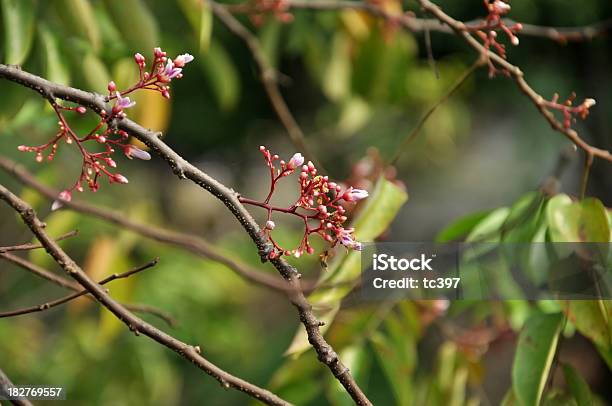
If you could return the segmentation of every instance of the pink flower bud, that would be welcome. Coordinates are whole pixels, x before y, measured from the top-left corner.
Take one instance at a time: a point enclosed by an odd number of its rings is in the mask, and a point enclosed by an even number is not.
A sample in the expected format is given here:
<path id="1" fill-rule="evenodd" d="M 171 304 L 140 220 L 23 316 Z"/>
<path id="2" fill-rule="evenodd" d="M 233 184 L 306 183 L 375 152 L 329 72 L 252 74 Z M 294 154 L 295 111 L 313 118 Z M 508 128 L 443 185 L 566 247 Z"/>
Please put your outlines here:
<path id="1" fill-rule="evenodd" d="M 134 56 L 134 58 L 138 65 L 143 66 L 145 65 L 145 59 L 143 55 L 139 53 L 136 53 Z"/>
<path id="2" fill-rule="evenodd" d="M 114 81 L 110 81 L 108 84 L 107 88 L 110 93 L 112 93 L 116 91 L 116 85 Z"/>
<path id="3" fill-rule="evenodd" d="M 287 165 L 289 169 L 294 169 L 300 166 L 304 163 L 304 158 L 301 153 L 295 153 L 289 161 Z"/>
<path id="4" fill-rule="evenodd" d="M 273 230 L 275 228 L 275 224 L 272 220 L 268 220 L 266 223 L 266 228 L 269 230 Z"/>
<path id="5" fill-rule="evenodd" d="M 343 194 L 342 198 L 346 201 L 357 201 L 365 198 L 368 197 L 368 193 L 366 190 L 358 189 L 354 189 L 351 187 Z"/>
<path id="6" fill-rule="evenodd" d="M 28 151 L 29 148 L 27 146 L 23 145 L 19 145 L 17 148 L 19 151 L 24 152 Z"/>
<path id="7" fill-rule="evenodd" d="M 67 190 L 63 190 L 58 196 L 58 199 L 57 199 L 52 203 L 51 210 L 54 211 L 62 207 L 63 206 L 63 202 L 70 202 L 71 200 L 71 192 Z"/>
<path id="8" fill-rule="evenodd" d="M 151 159 L 151 155 L 147 152 L 140 149 L 132 145 L 130 145 L 124 148 L 124 154 L 130 159 L 135 158 L 143 160 L 149 160 Z"/>
<path id="9" fill-rule="evenodd" d="M 156 58 L 161 58 L 165 56 L 166 56 L 166 52 L 162 51 L 160 47 L 155 47 L 154 50 L 154 54 Z"/>
<path id="10" fill-rule="evenodd" d="M 117 182 L 119 183 L 126 184 L 128 183 L 128 179 L 122 175 L 120 174 L 115 174 L 113 179 Z"/>
<path id="11" fill-rule="evenodd" d="M 584 100 L 583 104 L 587 109 L 592 107 L 596 105 L 596 100 L 592 98 L 587 98 L 589 99 L 585 99 L 585 102 Z"/>
<path id="12" fill-rule="evenodd" d="M 76 108 L 76 111 L 80 114 L 85 114 L 87 110 L 86 109 L 85 107 L 81 106 L 80 106 Z"/>
<path id="13" fill-rule="evenodd" d="M 517 46 L 519 45 L 519 38 L 517 36 L 513 36 L 511 39 L 511 41 L 512 45 Z"/>

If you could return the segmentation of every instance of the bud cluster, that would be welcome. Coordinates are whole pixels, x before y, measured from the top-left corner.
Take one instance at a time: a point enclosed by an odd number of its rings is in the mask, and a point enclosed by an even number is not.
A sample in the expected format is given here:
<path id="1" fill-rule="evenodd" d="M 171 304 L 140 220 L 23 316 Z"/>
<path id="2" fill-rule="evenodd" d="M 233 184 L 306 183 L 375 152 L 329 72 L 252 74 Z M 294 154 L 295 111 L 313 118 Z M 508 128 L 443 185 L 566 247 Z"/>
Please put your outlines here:
<path id="1" fill-rule="evenodd" d="M 561 111 L 564 117 L 563 124 L 564 128 L 569 129 L 572 123 L 576 121 L 576 116 L 584 120 L 589 115 L 591 107 L 595 106 L 596 102 L 594 98 L 586 98 L 580 105 L 574 106 L 573 103 L 576 98 L 576 94 L 572 93 L 563 103 L 559 103 L 559 96 L 556 92 L 550 101 L 546 100 L 542 102 L 545 107 L 552 109 Z"/>
<path id="2" fill-rule="evenodd" d="M 329 180 L 328 176 L 321 176 L 312 161 L 305 163 L 302 154 L 296 152 L 289 161 L 281 160 L 278 155 L 273 154 L 262 145 L 260 148 L 270 172 L 271 183 L 269 192 L 265 200 L 261 202 L 246 198 L 240 197 L 241 202 L 261 207 L 267 210 L 267 220 L 263 229 L 264 236 L 273 244 L 274 248 L 269 255 L 270 259 L 283 255 L 292 255 L 298 258 L 305 253 L 314 254 L 314 248 L 310 245 L 309 237 L 313 234 L 318 235 L 334 247 L 339 243 L 349 249 L 361 250 L 361 244 L 354 239 L 354 228 L 344 227 L 347 220 L 347 208 L 354 203 L 367 197 L 367 191 L 351 187 L 347 188 Z M 272 217 L 273 212 L 278 212 L 294 215 L 302 219 L 304 226 L 304 233 L 298 246 L 293 249 L 284 249 L 273 239 L 272 230 L 276 227 Z M 295 203 L 286 208 L 271 205 L 270 201 L 275 190 L 276 185 L 279 180 L 294 173 L 298 172 L 299 195 Z"/>
<path id="3" fill-rule="evenodd" d="M 468 31 L 473 32 L 483 41 L 483 46 L 489 51 L 492 46 L 499 56 L 506 59 L 506 50 L 505 45 L 499 43 L 497 39 L 498 35 L 497 31 L 500 30 L 505 33 L 512 45 L 519 46 L 519 39 L 516 34 L 523 29 L 522 24 L 516 23 L 511 26 L 506 25 L 502 17 L 510 12 L 511 6 L 506 2 L 502 0 L 484 0 L 484 4 L 489 14 L 482 23 L 477 25 L 471 25 L 466 27 Z M 489 60 L 489 77 L 494 76 L 497 70 Z"/>
<path id="4" fill-rule="evenodd" d="M 99 190 L 99 177 L 106 177 L 110 183 L 128 183 L 128 179 L 119 173 L 111 172 L 117 165 L 112 156 L 116 150 L 121 150 L 126 157 L 147 160 L 151 158 L 148 153 L 130 144 L 128 134 L 124 131 L 117 128 L 115 121 L 123 119 L 126 115 L 124 110 L 133 107 L 136 103 L 125 95 L 140 89 L 159 91 L 164 97 L 169 98 L 169 89 L 168 85 L 173 79 L 182 77 L 182 68 L 194 58 L 188 54 L 179 55 L 173 60 L 166 57 L 166 53 L 159 48 L 154 48 L 154 61 L 149 72 L 145 71 L 146 63 L 145 58 L 138 52 L 134 57 L 140 73 L 138 83 L 124 91 L 118 91 L 116 85 L 112 80 L 107 87 L 108 93 L 107 101 L 114 102 L 108 111 L 104 110 L 100 112 L 101 119 L 95 127 L 85 135 L 81 136 L 76 133 L 69 124 L 64 113 L 68 111 L 84 115 L 88 109 L 84 106 L 64 106 L 53 100 L 51 104 L 58 119 L 59 131 L 49 142 L 38 146 L 31 146 L 19 145 L 18 150 L 24 152 L 34 152 L 36 161 L 41 163 L 44 159 L 43 153 L 48 150 L 47 160 L 52 161 L 57 151 L 59 142 L 63 140 L 68 144 L 75 144 L 82 156 L 82 166 L 81 173 L 77 181 L 70 187 L 61 192 L 52 206 L 53 211 L 62 206 L 62 202 L 70 201 L 74 190 L 81 192 L 84 190 L 83 183 L 93 192 Z M 85 147 L 88 140 L 102 147 L 100 152 L 91 152 Z"/>

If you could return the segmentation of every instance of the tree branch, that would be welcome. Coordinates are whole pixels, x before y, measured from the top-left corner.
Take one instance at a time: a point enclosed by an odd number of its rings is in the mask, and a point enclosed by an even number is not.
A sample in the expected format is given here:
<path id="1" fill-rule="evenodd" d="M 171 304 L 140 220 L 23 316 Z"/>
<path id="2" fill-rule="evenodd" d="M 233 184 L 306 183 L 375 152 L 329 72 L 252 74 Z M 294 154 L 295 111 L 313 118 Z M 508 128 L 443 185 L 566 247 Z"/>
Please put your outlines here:
<path id="1" fill-rule="evenodd" d="M 433 31 L 448 34 L 454 34 L 453 29 L 436 18 L 431 19 L 419 18 L 409 14 L 399 16 L 390 14 L 374 4 L 358 1 L 329 0 L 287 0 L 290 9 L 307 9 L 323 11 L 351 10 L 364 11 L 378 18 L 399 20 L 404 27 L 415 33 Z M 590 25 L 575 27 L 551 27 L 528 24 L 522 24 L 521 35 L 545 38 L 562 43 L 571 42 L 577 42 L 591 40 L 612 30 L 612 19 L 607 19 Z M 231 11 L 244 12 L 250 11 L 243 5 L 228 6 Z M 466 27 L 476 27 L 481 25 L 484 20 L 476 19 L 465 23 Z M 516 23 L 510 19 L 503 19 L 504 23 L 510 26 Z"/>
<path id="2" fill-rule="evenodd" d="M 189 179 L 219 199 L 237 219 L 257 247 L 262 261 L 268 261 L 267 254 L 272 249 L 270 244 L 264 237 L 257 223 L 239 200 L 239 194 L 219 182 L 184 159 L 160 139 L 160 133 L 151 132 L 131 120 L 124 118 L 116 122 L 117 127 L 127 132 L 145 144 L 156 154 L 165 160 L 180 179 Z M 324 338 L 319 329 L 320 325 L 312 310 L 312 307 L 303 294 L 300 284 L 301 274 L 283 258 L 277 257 L 270 261 L 289 285 L 288 297 L 297 310 L 301 321 L 308 335 L 308 340 L 315 350 L 320 361 L 324 363 L 358 405 L 370 405 L 371 403 L 356 382 L 347 367 L 342 363 L 337 354 Z M 102 111 L 110 111 L 110 106 L 105 103 L 104 97 L 98 94 L 86 92 L 75 88 L 59 85 L 15 67 L 0 64 L 0 76 L 7 79 L 33 89 L 46 97 L 56 97 L 86 106 L 98 113 Z"/>
<path id="3" fill-rule="evenodd" d="M 24 243 L 24 244 L 15 245 L 11 246 L 0 247 L 0 253 L 3 253 L 17 251 L 27 251 L 42 248 L 41 244 Z M 61 236 L 56 238 L 55 241 L 61 241 L 68 238 L 78 235 L 78 230 L 74 230 Z"/>
<path id="4" fill-rule="evenodd" d="M 4 201 L 20 215 L 26 225 L 41 243 L 47 251 L 62 268 L 120 320 L 132 331 L 137 335 L 141 333 L 176 352 L 219 381 L 222 386 L 239 390 L 265 403 L 272 405 L 281 405 L 286 406 L 291 404 L 268 391 L 232 375 L 216 366 L 200 355 L 200 347 L 189 345 L 169 335 L 140 319 L 111 297 L 104 288 L 91 279 L 59 246 L 55 241 L 48 236 L 44 229 L 45 225 L 40 221 L 35 212 L 29 205 L 0 184 L 0 199 Z"/>
<path id="5" fill-rule="evenodd" d="M 37 312 L 44 311 L 68 302 L 77 298 L 89 294 L 88 290 L 78 290 L 74 293 L 61 298 L 38 305 L 28 307 L 11 311 L 4 312 L 0 312 L 0 318 L 14 317 L 15 316 Z M 124 273 L 111 275 L 98 282 L 99 285 L 104 285 L 110 282 L 118 279 L 127 278 L 139 272 L 143 271 L 156 265 L 159 259 L 156 259 L 144 265 Z"/>
<path id="6" fill-rule="evenodd" d="M 582 139 L 576 131 L 570 128 L 565 128 L 563 124 L 557 120 L 553 113 L 546 106 L 545 99 L 532 88 L 525 79 L 523 73 L 520 68 L 512 64 L 495 53 L 489 51 L 468 32 L 466 24 L 456 20 L 449 16 L 438 6 L 428 0 L 418 0 L 421 7 L 435 17 L 442 23 L 450 27 L 458 36 L 462 38 L 480 55 L 484 56 L 509 73 L 514 80 L 518 87 L 532 102 L 554 130 L 562 134 L 578 147 L 591 156 L 596 157 L 612 162 L 612 154 L 608 151 L 592 146 Z"/>
<path id="7" fill-rule="evenodd" d="M 0 369 L 0 392 L 6 392 L 7 388 L 9 387 L 13 387 L 15 386 L 4 372 Z M 29 400 L 25 399 L 23 400 L 12 400 L 10 401 L 13 405 L 18 406 L 32 406 L 32 404 Z"/>
<path id="8" fill-rule="evenodd" d="M 0 258 L 12 263 L 32 273 L 57 285 L 74 291 L 80 291 L 82 287 L 79 284 L 40 267 L 18 256 L 7 253 L 0 253 Z M 122 305 L 131 311 L 142 313 L 149 313 L 161 319 L 172 327 L 176 326 L 177 322 L 175 318 L 166 312 L 153 306 L 136 303 L 122 303 Z M 85 296 L 92 300 L 96 300 L 90 296 Z"/>

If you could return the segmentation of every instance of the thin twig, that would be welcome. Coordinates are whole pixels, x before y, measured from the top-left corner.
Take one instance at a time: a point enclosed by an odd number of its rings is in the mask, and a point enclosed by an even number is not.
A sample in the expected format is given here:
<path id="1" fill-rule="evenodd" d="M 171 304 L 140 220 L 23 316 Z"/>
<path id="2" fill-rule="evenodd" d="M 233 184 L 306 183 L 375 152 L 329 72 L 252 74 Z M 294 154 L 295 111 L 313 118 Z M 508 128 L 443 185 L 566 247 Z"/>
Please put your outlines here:
<path id="1" fill-rule="evenodd" d="M 10 262 L 32 273 L 57 285 L 77 292 L 81 290 L 82 288 L 79 284 L 40 267 L 35 264 L 20 257 L 9 253 L 0 253 L 0 258 Z M 142 313 L 147 313 L 155 316 L 161 319 L 172 327 L 176 326 L 177 322 L 175 318 L 166 312 L 153 306 L 136 303 L 122 303 L 122 305 L 131 311 Z M 88 299 L 95 300 L 92 296 L 86 296 Z"/>
<path id="2" fill-rule="evenodd" d="M 265 239 L 257 223 L 239 200 L 240 195 L 233 190 L 222 184 L 181 157 L 161 139 L 161 133 L 155 133 L 124 117 L 116 123 L 118 128 L 125 131 L 148 146 L 150 150 L 165 160 L 176 175 L 181 179 L 189 179 L 219 199 L 235 217 L 258 249 L 262 261 L 268 261 L 268 254 L 272 248 L 270 242 Z M 370 401 L 357 383 L 348 369 L 342 362 L 335 351 L 322 335 L 320 329 L 320 323 L 312 311 L 312 307 L 304 295 L 300 283 L 301 274 L 283 258 L 278 257 L 269 261 L 285 279 L 289 287 L 288 298 L 297 310 L 299 317 L 307 332 L 309 343 L 313 346 L 318 358 L 331 372 L 358 405 L 371 405 Z M 103 111 L 110 111 L 111 107 L 106 102 L 104 96 L 57 84 L 17 68 L 0 64 L 0 76 L 34 90 L 44 97 L 59 98 L 88 107 L 100 115 Z"/>
<path id="3" fill-rule="evenodd" d="M 0 247 L 0 253 L 3 253 L 17 251 L 26 251 L 31 250 L 38 249 L 42 248 L 42 245 L 33 243 L 25 243 L 19 245 Z M 61 241 L 68 238 L 78 235 L 78 230 L 74 230 L 54 239 L 57 241 Z"/>
<path id="4" fill-rule="evenodd" d="M 15 386 L 4 372 L 4 371 L 0 369 L 0 393 L 6 393 L 7 389 Z M 18 399 L 9 401 L 14 405 L 17 406 L 32 406 L 32 404 L 29 400 L 25 399 Z"/>
<path id="5" fill-rule="evenodd" d="M 20 215 L 26 225 L 32 232 L 58 264 L 73 278 L 80 284 L 132 331 L 137 335 L 141 333 L 176 352 L 219 381 L 224 388 L 233 388 L 243 392 L 265 403 L 272 405 L 281 405 L 286 406 L 291 404 L 268 391 L 232 375 L 213 364 L 202 356 L 200 347 L 189 345 L 169 335 L 140 319 L 111 297 L 104 288 L 91 279 L 61 248 L 56 242 L 47 235 L 43 224 L 37 216 L 33 208 L 0 184 L 0 199 L 5 201 L 10 206 Z"/>
<path id="6" fill-rule="evenodd" d="M 589 177 L 591 168 L 593 164 L 593 155 L 590 151 L 586 151 L 586 153 L 581 182 L 580 195 L 580 199 L 584 199 L 587 190 Z"/>
<path id="7" fill-rule="evenodd" d="M 418 18 L 412 15 L 408 14 L 399 17 L 390 15 L 375 4 L 358 1 L 329 0 L 287 0 L 289 9 L 308 9 L 321 11 L 326 10 L 330 11 L 348 9 L 363 11 L 377 17 L 388 19 L 399 19 L 406 28 L 413 32 L 423 32 L 432 31 L 448 34 L 454 34 L 453 29 L 437 19 Z M 562 43 L 571 42 L 578 42 L 591 40 L 612 30 L 612 18 L 588 25 L 575 27 L 552 27 L 527 24 L 522 24 L 521 35 L 545 38 Z M 465 27 L 479 26 L 483 24 L 483 19 L 476 19 L 465 23 Z M 249 9 L 241 5 L 235 5 L 231 7 L 231 12 L 249 12 Z M 516 22 L 510 19 L 503 19 L 505 24 L 511 26 Z"/>
<path id="8" fill-rule="evenodd" d="M 89 293 L 89 290 L 84 289 L 58 299 L 41 304 L 11 311 L 0 312 L 0 318 L 12 317 L 46 310 L 68 302 L 85 295 Z M 127 272 L 119 274 L 113 274 L 98 282 L 99 285 L 104 285 L 112 281 L 119 279 L 127 278 L 137 273 L 153 267 L 158 263 L 158 258 L 142 266 L 136 268 Z"/>
<path id="9" fill-rule="evenodd" d="M 520 68 L 512 64 L 495 53 L 488 50 L 467 31 L 466 24 L 451 17 L 435 4 L 428 0 L 418 0 L 419 4 L 428 12 L 436 18 L 442 23 L 447 25 L 452 28 L 457 35 L 465 40 L 471 48 L 477 51 L 480 56 L 484 56 L 505 71 L 509 73 L 520 90 L 529 98 L 539 111 L 542 116 L 548 121 L 552 128 L 562 134 L 578 147 L 593 156 L 612 162 L 612 154 L 608 151 L 592 146 L 582 139 L 578 133 L 573 129 L 565 127 L 546 106 L 545 99 L 532 88 L 525 79 L 523 73 Z"/>
<path id="10" fill-rule="evenodd" d="M 477 68 L 483 65 L 484 61 L 482 58 L 479 58 L 462 74 L 442 97 L 433 105 L 430 108 L 420 119 L 412 130 L 404 139 L 398 148 L 390 161 L 390 165 L 394 165 L 405 150 L 405 149 L 417 136 L 427 121 L 437 109 L 440 106 L 446 102 L 462 85 L 471 75 Z"/>
<path id="11" fill-rule="evenodd" d="M 304 153 L 304 155 L 319 167 L 324 168 L 316 158 L 306 143 L 304 134 L 288 106 L 278 86 L 278 76 L 277 72 L 270 64 L 264 52 L 258 39 L 227 10 L 224 5 L 209 1 L 210 6 L 213 12 L 222 23 L 235 35 L 243 41 L 251 53 L 259 69 L 263 86 L 266 93 L 279 119 L 285 128 L 294 146 Z"/>

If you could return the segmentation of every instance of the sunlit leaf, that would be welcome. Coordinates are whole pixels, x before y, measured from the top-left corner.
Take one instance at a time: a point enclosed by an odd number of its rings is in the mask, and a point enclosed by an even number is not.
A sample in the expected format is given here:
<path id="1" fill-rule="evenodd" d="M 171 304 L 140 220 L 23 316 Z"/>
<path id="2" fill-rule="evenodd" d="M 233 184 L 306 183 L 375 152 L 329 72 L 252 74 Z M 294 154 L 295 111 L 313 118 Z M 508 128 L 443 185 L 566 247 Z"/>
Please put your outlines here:
<path id="1" fill-rule="evenodd" d="M 214 21 L 212 11 L 207 0 L 178 0 L 178 3 L 189 22 L 192 28 L 197 34 L 200 51 L 201 55 L 205 55 L 209 48 L 212 35 L 213 21 Z"/>
<path id="2" fill-rule="evenodd" d="M 610 225 L 608 221 L 607 211 L 603 204 L 599 200 L 592 198 L 588 198 L 578 202 L 572 202 L 568 196 L 564 195 L 558 195 L 550 200 L 547 209 L 547 216 L 549 227 L 549 234 L 553 242 L 610 242 Z"/>
<path id="3" fill-rule="evenodd" d="M 92 53 L 88 53 L 82 60 L 82 75 L 88 89 L 101 93 L 106 93 L 107 86 L 110 80 L 110 76 L 105 64 L 96 56 Z"/>
<path id="4" fill-rule="evenodd" d="M 550 314 L 534 313 L 528 320 L 520 334 L 512 370 L 513 389 L 518 402 L 524 406 L 538 406 L 542 396 L 556 349 L 563 318 L 561 314 Z"/>
<path id="5" fill-rule="evenodd" d="M 151 52 L 153 48 L 160 45 L 158 31 L 157 23 L 152 13 L 149 9 L 147 3 L 141 0 L 105 0 L 105 3 L 115 24 L 121 33 L 125 41 L 130 48 L 132 52 L 139 52 L 145 54 Z"/>
<path id="6" fill-rule="evenodd" d="M 7 64 L 22 65 L 25 61 L 31 49 L 34 33 L 34 22 L 37 5 L 36 0 L 1 0 L 4 31 L 5 52 L 4 61 Z"/>
<path id="7" fill-rule="evenodd" d="M 65 63 L 64 57 L 59 53 L 57 37 L 43 24 L 40 24 L 38 28 L 41 41 L 44 53 L 44 60 L 46 69 L 45 78 L 53 82 L 65 85 L 70 85 L 70 78 L 68 69 Z"/>
<path id="8" fill-rule="evenodd" d="M 239 74 L 235 65 L 227 51 L 218 42 L 213 39 L 207 53 L 198 58 L 200 64 L 204 71 L 205 75 L 221 109 L 224 110 L 230 110 L 235 107 L 240 95 L 240 81 Z"/>
<path id="9" fill-rule="evenodd" d="M 57 0 L 53 2 L 56 7 L 57 13 L 63 21 L 65 27 L 69 32 L 88 40 L 91 45 L 93 51 L 97 53 L 101 47 L 101 37 L 97 19 L 92 6 L 89 0 Z"/>
<path id="10" fill-rule="evenodd" d="M 599 348 L 612 354 L 612 327 L 611 323 L 612 315 L 612 302 L 601 300 L 569 300 L 564 308 L 568 318 L 576 327 L 579 332 L 594 342 Z"/>

